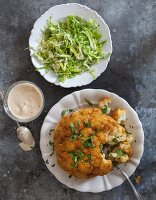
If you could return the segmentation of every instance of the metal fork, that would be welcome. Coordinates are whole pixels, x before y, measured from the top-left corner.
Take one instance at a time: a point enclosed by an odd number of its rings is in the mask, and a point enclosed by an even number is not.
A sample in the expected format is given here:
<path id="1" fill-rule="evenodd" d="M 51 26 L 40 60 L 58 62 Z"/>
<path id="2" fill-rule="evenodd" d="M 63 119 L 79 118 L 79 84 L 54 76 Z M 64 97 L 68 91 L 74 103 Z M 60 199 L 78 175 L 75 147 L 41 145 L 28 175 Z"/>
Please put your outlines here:
<path id="1" fill-rule="evenodd" d="M 133 184 L 127 175 L 120 167 L 116 166 L 115 168 L 122 174 L 123 174 L 128 181 L 132 188 L 135 195 L 137 199 L 138 200 L 143 200 L 143 199 L 141 195 L 135 188 Z"/>

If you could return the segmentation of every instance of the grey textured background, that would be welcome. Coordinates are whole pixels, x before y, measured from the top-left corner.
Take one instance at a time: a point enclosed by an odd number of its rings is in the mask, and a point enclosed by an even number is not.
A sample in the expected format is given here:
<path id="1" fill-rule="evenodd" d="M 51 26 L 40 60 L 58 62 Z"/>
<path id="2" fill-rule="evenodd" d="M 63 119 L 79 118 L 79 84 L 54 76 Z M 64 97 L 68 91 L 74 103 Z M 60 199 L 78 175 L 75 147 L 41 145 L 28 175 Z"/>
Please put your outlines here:
<path id="1" fill-rule="evenodd" d="M 33 122 L 28 124 L 32 131 L 37 142 L 37 148 L 29 153 L 23 152 L 18 146 L 18 140 L 15 134 L 16 125 L 12 120 L 8 118 L 1 105 L 0 108 L 0 200 L 68 200 L 72 199 L 76 200 L 80 199 L 87 200 L 134 200 L 135 198 L 129 185 L 126 181 L 120 186 L 110 191 L 97 194 L 85 193 L 81 193 L 68 188 L 56 180 L 47 169 L 41 157 L 39 146 L 39 134 L 42 123 L 47 111 L 62 97 L 76 90 L 87 88 L 103 88 L 116 93 L 127 100 L 130 104 L 137 112 L 142 122 L 145 133 L 145 149 L 143 157 L 140 164 L 135 173 L 130 179 L 135 183 L 134 177 L 138 175 L 142 175 L 142 181 L 140 185 L 136 185 L 136 187 L 144 197 L 145 200 L 156 200 L 156 106 L 156 10 L 156 0 L 110 0 L 108 1 L 92 0 L 76 1 L 94 9 L 103 17 L 110 27 L 113 44 L 113 53 L 107 70 L 95 81 L 85 87 L 70 89 L 66 89 L 52 85 L 47 82 L 36 72 L 30 60 L 29 51 L 23 51 L 28 45 L 28 39 L 35 20 L 49 8 L 57 4 L 66 3 L 66 0 L 43 0 L 0 0 L 0 88 L 7 89 L 12 83 L 23 79 L 32 81 L 39 85 L 44 92 L 46 101 L 45 109 L 41 116 Z"/>

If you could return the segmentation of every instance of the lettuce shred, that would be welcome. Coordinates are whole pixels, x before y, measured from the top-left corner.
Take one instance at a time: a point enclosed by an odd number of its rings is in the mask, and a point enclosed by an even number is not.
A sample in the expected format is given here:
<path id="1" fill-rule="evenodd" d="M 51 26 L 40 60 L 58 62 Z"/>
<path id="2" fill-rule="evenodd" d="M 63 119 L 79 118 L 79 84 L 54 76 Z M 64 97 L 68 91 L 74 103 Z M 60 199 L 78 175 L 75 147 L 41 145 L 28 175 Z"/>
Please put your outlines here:
<path id="1" fill-rule="evenodd" d="M 104 59 L 108 58 L 110 54 L 102 51 L 103 45 L 108 41 L 101 41 L 101 35 L 99 32 L 98 26 L 93 19 L 87 21 L 77 16 L 67 16 L 66 19 L 58 23 L 52 23 L 51 17 L 47 22 L 47 26 L 42 32 L 42 39 L 39 45 L 37 50 L 34 55 L 43 65 L 42 69 L 45 69 L 47 72 L 51 70 L 56 74 L 60 82 L 64 82 L 66 79 L 71 78 L 86 71 L 90 72 L 94 77 L 94 73 L 91 67 L 93 64 L 98 63 L 100 59 Z"/>

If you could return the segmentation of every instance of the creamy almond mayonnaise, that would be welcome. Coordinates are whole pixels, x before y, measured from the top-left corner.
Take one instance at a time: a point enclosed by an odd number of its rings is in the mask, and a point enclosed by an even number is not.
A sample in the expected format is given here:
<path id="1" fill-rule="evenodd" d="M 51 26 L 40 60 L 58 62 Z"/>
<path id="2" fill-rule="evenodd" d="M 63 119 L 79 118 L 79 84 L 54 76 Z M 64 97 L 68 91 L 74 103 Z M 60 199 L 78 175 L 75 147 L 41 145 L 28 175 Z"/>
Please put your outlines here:
<path id="1" fill-rule="evenodd" d="M 41 94 L 37 87 L 30 83 L 22 83 L 13 87 L 9 93 L 7 101 L 10 112 L 17 118 L 25 120 L 29 119 L 33 117 L 37 114 L 38 114 L 41 109 L 43 105 L 43 99 Z"/>

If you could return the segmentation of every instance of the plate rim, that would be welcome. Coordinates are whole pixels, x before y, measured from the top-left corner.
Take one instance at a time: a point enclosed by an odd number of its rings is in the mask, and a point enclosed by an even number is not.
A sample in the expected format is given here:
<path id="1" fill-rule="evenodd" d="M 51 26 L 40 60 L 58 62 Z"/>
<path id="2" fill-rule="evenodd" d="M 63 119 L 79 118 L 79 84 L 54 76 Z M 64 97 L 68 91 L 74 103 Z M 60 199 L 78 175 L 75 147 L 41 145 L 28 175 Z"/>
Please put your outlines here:
<path id="1" fill-rule="evenodd" d="M 43 126 L 46 121 L 46 119 L 50 113 L 53 107 L 55 106 L 66 97 L 70 97 L 69 96 L 74 94 L 75 93 L 83 91 L 87 91 L 88 90 L 93 91 L 98 90 L 99 92 L 101 91 L 108 92 L 108 93 L 113 95 L 118 98 L 118 97 L 128 104 L 128 105 L 133 112 L 136 116 L 138 119 L 138 123 L 139 123 L 142 134 L 142 140 L 141 147 L 142 147 L 140 156 L 138 160 L 137 159 L 137 164 L 135 165 L 135 169 L 130 173 L 129 177 L 134 173 L 140 163 L 141 159 L 143 155 L 144 149 L 144 131 L 142 125 L 142 124 L 137 113 L 130 105 L 125 99 L 114 93 L 107 90 L 101 89 L 93 89 L 89 88 L 87 89 L 83 89 L 75 91 L 67 95 L 66 95 L 59 100 L 58 102 L 53 105 L 47 114 L 43 122 L 40 132 L 40 148 L 42 156 L 43 161 L 44 160 L 41 148 L 41 142 L 42 144 L 41 140 L 43 136 L 43 132 L 44 126 Z M 77 189 L 74 187 L 66 185 L 66 184 L 59 179 L 58 179 L 56 175 L 51 172 L 49 168 L 50 168 L 49 165 L 48 165 L 45 163 L 48 169 L 54 176 L 58 181 L 70 188 L 77 190 L 81 192 L 86 192 L 97 193 L 109 190 L 119 186 L 124 182 L 125 178 L 123 178 L 123 181 L 119 183 L 115 184 L 115 186 L 111 187 L 108 188 L 104 190 L 104 189 L 99 188 L 99 190 L 93 191 L 83 189 L 85 190 L 80 189 L 82 190 Z"/>
<path id="2" fill-rule="evenodd" d="M 83 82 L 79 81 L 80 82 L 76 84 L 71 86 L 67 85 L 69 86 L 64 85 L 64 82 L 60 82 L 56 83 L 53 81 L 48 80 L 44 72 L 44 75 L 39 69 L 38 71 L 43 78 L 50 83 L 66 88 L 72 88 L 84 86 L 89 84 L 94 81 L 103 73 L 104 73 L 107 68 L 111 58 L 111 56 L 113 52 L 113 48 L 111 35 L 109 26 L 108 25 L 105 21 L 98 13 L 98 12 L 92 9 L 85 5 L 77 3 L 62 3 L 64 4 L 59 4 L 51 7 L 47 10 L 38 18 L 36 20 L 34 23 L 33 27 L 30 33 L 29 40 L 29 47 L 30 47 L 31 41 L 33 37 L 33 32 L 34 32 L 36 28 L 36 24 L 42 19 L 44 18 L 44 14 L 45 15 L 52 9 L 58 8 L 56 7 L 69 6 L 74 5 L 78 6 L 82 8 L 84 8 L 90 12 L 94 13 L 101 21 L 103 25 L 105 25 L 106 28 L 108 32 L 108 38 L 110 39 L 109 43 L 110 47 L 110 57 L 103 61 L 107 61 L 105 68 L 102 72 L 98 73 L 95 78 L 92 78 L 85 83 L 83 85 Z M 31 61 L 35 69 L 37 69 L 37 68 L 34 63 L 34 59 L 36 61 L 33 57 L 32 55 L 34 51 L 30 48 L 29 49 L 29 50 Z M 83 73 L 85 73 L 84 71 Z M 79 76 L 78 74 L 77 76 Z"/>

